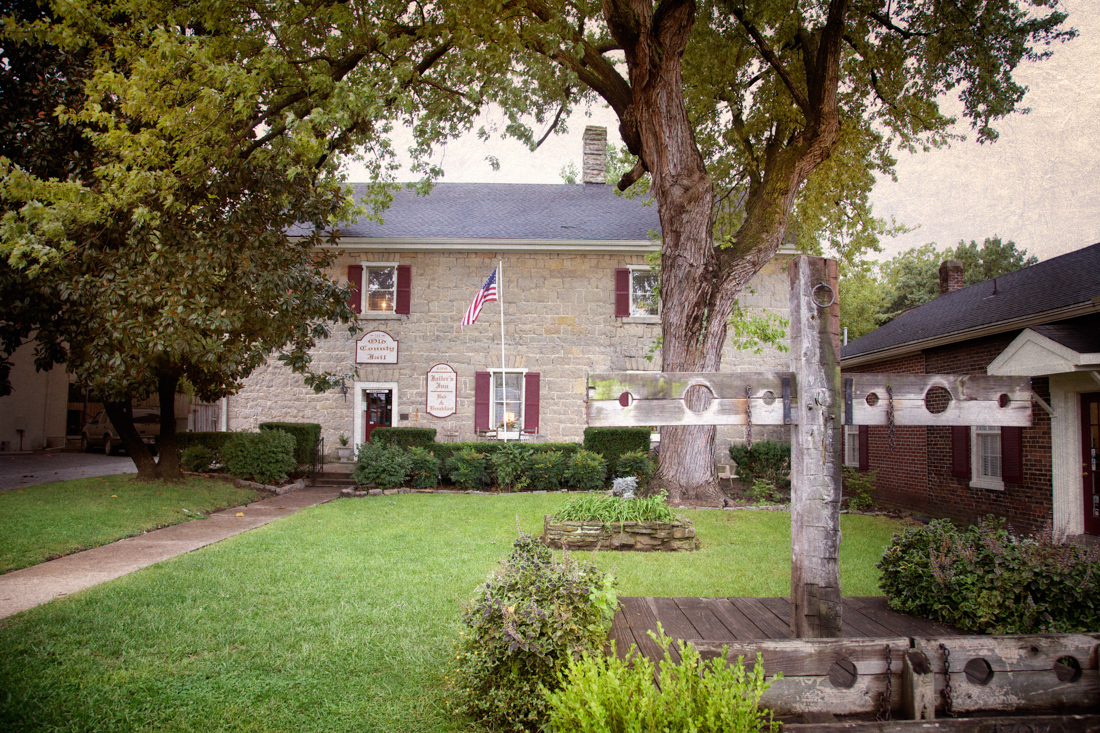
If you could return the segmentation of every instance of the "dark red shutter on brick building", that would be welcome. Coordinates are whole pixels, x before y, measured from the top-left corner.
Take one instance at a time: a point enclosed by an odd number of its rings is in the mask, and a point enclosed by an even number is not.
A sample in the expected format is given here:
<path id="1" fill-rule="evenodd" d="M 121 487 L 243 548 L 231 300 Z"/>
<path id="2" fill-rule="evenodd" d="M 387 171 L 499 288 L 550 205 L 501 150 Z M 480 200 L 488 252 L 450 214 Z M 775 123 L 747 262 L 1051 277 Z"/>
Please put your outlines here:
<path id="1" fill-rule="evenodd" d="M 411 267 L 408 265 L 399 265 L 397 268 L 396 299 L 395 314 L 409 314 L 411 303 Z"/>
<path id="2" fill-rule="evenodd" d="M 953 477 L 969 479 L 971 475 L 970 454 L 970 428 L 966 426 L 952 426 L 951 431 L 951 443 L 952 449 L 951 464 Z"/>
<path id="3" fill-rule="evenodd" d="M 486 431 L 490 429 L 490 404 L 492 391 L 491 374 L 487 372 L 475 372 L 475 431 Z"/>
<path id="4" fill-rule="evenodd" d="M 363 275 L 363 267 L 360 265 L 350 265 L 348 268 L 348 279 L 351 289 L 349 296 L 349 305 L 355 313 L 361 313 L 361 291 Z"/>
<path id="5" fill-rule="evenodd" d="M 861 472 L 869 470 L 869 426 L 861 425 L 858 429 L 858 468 Z"/>
<path id="6" fill-rule="evenodd" d="M 1003 482 L 1023 483 L 1023 462 L 1022 427 L 1007 427 L 1001 427 L 1002 478 Z"/>
<path id="7" fill-rule="evenodd" d="M 526 373 L 525 379 L 523 431 L 527 433 L 537 433 L 539 424 L 540 386 L 540 373 Z"/>
<path id="8" fill-rule="evenodd" d="M 630 316 L 630 271 L 626 268 L 616 268 L 615 273 L 615 317 L 626 317 Z"/>

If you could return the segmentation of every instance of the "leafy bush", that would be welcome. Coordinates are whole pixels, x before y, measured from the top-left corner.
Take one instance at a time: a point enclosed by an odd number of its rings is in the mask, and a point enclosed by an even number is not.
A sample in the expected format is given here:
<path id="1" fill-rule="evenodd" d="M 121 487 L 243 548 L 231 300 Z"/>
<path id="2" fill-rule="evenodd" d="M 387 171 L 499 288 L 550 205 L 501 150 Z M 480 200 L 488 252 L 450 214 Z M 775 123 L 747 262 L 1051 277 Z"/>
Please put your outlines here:
<path id="1" fill-rule="evenodd" d="M 554 451 L 544 451 L 540 452 L 533 452 L 528 462 L 527 469 L 531 489 L 537 491 L 556 491 L 560 490 L 568 465 L 568 460 L 564 452 Z"/>
<path id="2" fill-rule="evenodd" d="M 583 491 L 599 491 L 605 487 L 606 477 L 606 462 L 602 455 L 585 450 L 575 452 L 568 460 L 564 479 L 568 485 Z"/>
<path id="3" fill-rule="evenodd" d="M 221 460 L 230 474 L 240 478 L 251 479 L 264 484 L 273 483 L 287 475 L 298 465 L 294 455 L 295 445 L 295 438 L 284 431 L 268 429 L 258 433 L 232 433 L 233 437 L 226 442 L 221 452 Z"/>
<path id="4" fill-rule="evenodd" d="M 789 498 L 780 493 L 774 484 L 763 479 L 756 479 L 751 487 L 746 493 L 747 498 L 754 503 L 759 504 L 780 504 L 786 502 Z"/>
<path id="5" fill-rule="evenodd" d="M 181 464 L 184 470 L 194 472 L 203 472 L 209 469 L 214 460 L 215 454 L 210 448 L 200 444 L 196 444 L 190 446 L 183 451 L 181 458 Z"/>
<path id="6" fill-rule="evenodd" d="M 220 453 L 223 446 L 237 433 L 227 432 L 218 432 L 199 431 L 195 432 L 176 433 L 176 439 L 177 447 L 181 452 L 194 445 L 201 445 L 211 450 L 214 455 L 214 460 L 220 462 Z"/>
<path id="7" fill-rule="evenodd" d="M 500 450 L 507 450 L 510 446 L 522 445 L 533 453 L 552 451 L 558 451 L 570 455 L 581 447 L 575 443 L 546 443 L 542 444 L 520 443 L 516 441 L 491 442 L 435 443 L 431 446 L 430 450 L 443 461 L 445 477 L 453 483 L 457 483 L 449 474 L 449 460 L 458 451 L 469 448 L 490 457 Z"/>
<path id="8" fill-rule="evenodd" d="M 615 476 L 632 476 L 637 478 L 638 489 L 643 492 L 654 472 L 655 467 L 647 449 L 646 451 L 636 450 L 627 452 L 619 456 L 616 470 L 611 474 Z"/>
<path id="9" fill-rule="evenodd" d="M 482 490 L 491 483 L 489 472 L 489 461 L 485 453 L 470 447 L 466 447 L 455 452 L 446 462 L 446 469 L 453 483 L 460 488 L 468 490 Z"/>
<path id="10" fill-rule="evenodd" d="M 448 683 L 452 706 L 455 712 L 468 714 L 491 730 L 536 731 L 546 718 L 547 706 L 545 695 L 559 686 L 561 670 L 566 661 L 584 654 L 598 654 L 607 636 L 617 603 L 611 577 L 593 565 L 570 560 L 554 563 L 551 551 L 529 535 L 520 535 L 508 560 L 476 592 L 474 598 L 464 607 L 463 626 Z"/>
<path id="11" fill-rule="evenodd" d="M 380 442 L 367 442 L 359 445 L 355 466 L 352 472 L 353 479 L 358 486 L 373 486 L 384 490 L 395 488 L 404 484 L 407 480 L 410 472 L 411 462 L 406 450 L 399 446 L 384 444 Z"/>
<path id="12" fill-rule="evenodd" d="M 846 465 L 843 469 L 843 487 L 848 496 L 848 506 L 850 510 L 860 511 L 872 507 L 874 503 L 872 492 L 877 476 L 877 471 L 861 472 Z"/>
<path id="13" fill-rule="evenodd" d="M 321 425 L 316 423 L 268 422 L 258 424 L 259 431 L 280 430 L 291 435 L 295 440 L 295 449 L 294 456 L 297 466 L 307 465 L 312 462 L 315 448 L 321 433 Z"/>
<path id="14" fill-rule="evenodd" d="M 672 642 L 658 626 L 659 635 L 649 632 L 663 652 L 658 687 L 654 685 L 654 663 L 632 649 L 623 661 L 614 652 L 609 656 L 594 654 L 568 660 L 559 689 L 548 695 L 549 730 L 619 733 L 629 731 L 694 731 L 698 733 L 747 733 L 751 731 L 774 731 L 777 727 L 769 711 L 760 708 L 759 701 L 771 683 L 764 678 L 762 655 L 758 655 L 751 672 L 746 672 L 742 656 L 733 667 L 726 664 L 727 646 L 720 655 L 704 663 L 692 644 L 679 644 L 681 663 L 675 662 L 669 648 Z"/>
<path id="15" fill-rule="evenodd" d="M 1094 632 L 1100 630 L 1100 557 L 1096 549 L 1056 542 L 1049 531 L 1021 539 L 1005 528 L 1003 520 L 988 518 L 962 531 L 943 519 L 895 535 L 878 567 L 882 572 L 880 585 L 893 609 L 949 623 L 974 633 L 1021 634 L 1045 632 Z"/>
<path id="16" fill-rule="evenodd" d="M 441 465 L 440 460 L 431 452 L 425 448 L 413 446 L 406 449 L 406 456 L 408 460 L 408 479 L 414 488 L 423 489 L 434 488 L 439 485 L 439 477 Z"/>
<path id="17" fill-rule="evenodd" d="M 516 442 L 502 445 L 489 457 L 497 484 L 501 490 L 522 491 L 527 485 L 529 481 L 526 472 L 527 467 L 532 451 L 528 445 Z"/>
<path id="18" fill-rule="evenodd" d="M 574 498 L 564 504 L 552 517 L 558 521 L 597 521 L 607 523 L 632 521 L 655 522 L 675 522 L 677 518 L 667 504 L 666 495 L 663 491 L 657 495 L 645 498 L 625 499 L 618 497 L 602 495 L 592 495 Z"/>
<path id="19" fill-rule="evenodd" d="M 638 451 L 648 454 L 650 448 L 651 430 L 647 427 L 630 427 L 626 428 L 586 428 L 584 432 L 583 449 L 602 455 L 606 461 L 611 477 L 627 475 L 619 466 L 619 459 L 623 454 Z"/>
<path id="20" fill-rule="evenodd" d="M 774 485 L 779 490 L 789 489 L 790 459 L 791 453 L 790 444 L 769 440 L 755 442 L 750 449 L 742 445 L 731 445 L 729 449 L 730 456 L 737 465 L 737 475 L 743 485 L 752 486 L 758 478 Z"/>
<path id="21" fill-rule="evenodd" d="M 371 432 L 370 441 L 383 443 L 387 445 L 394 444 L 404 447 L 419 447 L 431 450 L 435 441 L 436 429 L 432 428 L 397 427 L 378 427 Z"/>

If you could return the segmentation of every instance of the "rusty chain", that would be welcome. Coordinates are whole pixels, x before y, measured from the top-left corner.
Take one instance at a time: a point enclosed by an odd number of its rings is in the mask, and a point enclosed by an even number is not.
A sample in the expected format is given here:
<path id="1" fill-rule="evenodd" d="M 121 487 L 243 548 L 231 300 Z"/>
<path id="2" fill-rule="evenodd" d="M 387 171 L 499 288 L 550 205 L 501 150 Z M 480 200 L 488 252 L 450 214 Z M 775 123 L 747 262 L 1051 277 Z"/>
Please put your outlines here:
<path id="1" fill-rule="evenodd" d="M 957 713 L 954 711 L 952 701 L 950 663 L 949 664 L 950 651 L 944 643 L 940 643 L 939 647 L 943 654 L 944 660 L 945 683 L 944 687 L 945 711 L 953 717 L 957 717 Z"/>
<path id="2" fill-rule="evenodd" d="M 888 643 L 885 647 L 886 655 L 886 689 L 882 696 L 880 703 L 880 708 L 875 718 L 880 721 L 890 721 L 892 712 L 891 706 L 892 698 L 892 659 L 891 648 Z"/>
<path id="3" fill-rule="evenodd" d="M 887 416 L 888 420 L 888 426 L 889 446 L 892 451 L 896 450 L 895 419 L 894 412 L 894 401 L 892 391 L 892 386 L 888 384 L 886 388 L 888 396 Z"/>
<path id="4" fill-rule="evenodd" d="M 751 394 L 751 385 L 745 387 L 746 411 L 747 426 L 746 429 L 746 439 L 745 444 L 746 448 L 751 449 L 752 445 L 752 421 L 750 396 Z"/>

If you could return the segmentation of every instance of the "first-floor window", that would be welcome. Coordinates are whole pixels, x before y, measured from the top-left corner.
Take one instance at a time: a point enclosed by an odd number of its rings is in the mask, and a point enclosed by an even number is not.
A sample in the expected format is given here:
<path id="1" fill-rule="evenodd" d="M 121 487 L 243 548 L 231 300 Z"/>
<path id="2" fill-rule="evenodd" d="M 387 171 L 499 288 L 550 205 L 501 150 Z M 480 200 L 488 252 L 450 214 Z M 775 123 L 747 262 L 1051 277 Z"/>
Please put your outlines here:
<path id="1" fill-rule="evenodd" d="M 957 426 L 951 428 L 951 476 L 962 479 L 969 479 L 969 485 L 973 488 L 1003 491 L 1006 483 L 1016 484 L 1025 482 L 1023 454 L 1023 428 L 1014 426 Z"/>
<path id="2" fill-rule="evenodd" d="M 493 396 L 490 420 L 495 430 L 511 434 L 518 434 L 523 425 L 524 385 L 524 371 L 501 371 L 492 371 L 492 392 Z"/>
<path id="3" fill-rule="evenodd" d="M 1003 489 L 1002 470 L 1001 435 L 1001 427 L 993 426 L 975 426 L 972 430 L 973 441 L 972 448 L 972 485 L 982 488 Z"/>
<path id="4" fill-rule="evenodd" d="M 849 467 L 858 468 L 860 464 L 859 447 L 859 426 L 855 425 L 844 425 L 844 445 L 845 449 L 844 458 L 844 465 Z"/>
<path id="5" fill-rule="evenodd" d="M 475 373 L 475 397 L 474 428 L 479 432 L 495 431 L 498 437 L 509 439 L 518 438 L 521 433 L 534 434 L 539 433 L 540 397 L 541 377 L 539 373 L 522 370 L 507 370 L 498 369 Z"/>

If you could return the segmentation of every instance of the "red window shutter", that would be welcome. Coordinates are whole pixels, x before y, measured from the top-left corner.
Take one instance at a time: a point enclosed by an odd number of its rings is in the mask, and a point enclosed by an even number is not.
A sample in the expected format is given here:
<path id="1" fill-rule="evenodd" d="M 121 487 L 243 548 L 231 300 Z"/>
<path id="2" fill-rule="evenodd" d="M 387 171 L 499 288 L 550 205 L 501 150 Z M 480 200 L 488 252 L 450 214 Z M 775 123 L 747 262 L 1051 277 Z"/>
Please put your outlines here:
<path id="1" fill-rule="evenodd" d="M 861 425 L 858 429 L 858 470 L 863 471 L 869 470 L 869 426 Z"/>
<path id="2" fill-rule="evenodd" d="M 615 273 L 615 317 L 626 317 L 630 316 L 630 271 L 626 268 L 616 268 Z"/>
<path id="3" fill-rule="evenodd" d="M 1023 464 L 1022 427 L 1013 427 L 1005 426 L 1000 428 L 1001 438 L 1002 472 L 1002 480 L 1007 483 L 1023 483 L 1024 479 L 1023 472 Z"/>
<path id="4" fill-rule="evenodd" d="M 360 265 L 350 265 L 348 268 L 348 280 L 351 287 L 349 298 L 349 305 L 355 313 L 361 313 L 361 307 L 362 303 L 361 292 L 363 277 L 363 267 Z"/>
<path id="5" fill-rule="evenodd" d="M 490 406 L 492 390 L 491 374 L 487 372 L 475 372 L 475 431 L 486 431 L 490 429 Z"/>
<path id="6" fill-rule="evenodd" d="M 409 314 L 411 303 L 411 266 L 407 265 L 397 265 L 396 301 L 395 314 Z"/>
<path id="7" fill-rule="evenodd" d="M 970 451 L 970 428 L 966 426 L 951 426 L 951 441 L 952 451 L 951 464 L 953 477 L 967 479 L 971 478 Z"/>
<path id="8" fill-rule="evenodd" d="M 535 373 L 525 373 L 524 424 L 523 430 L 527 433 L 538 433 L 540 396 L 540 373 Z"/>

